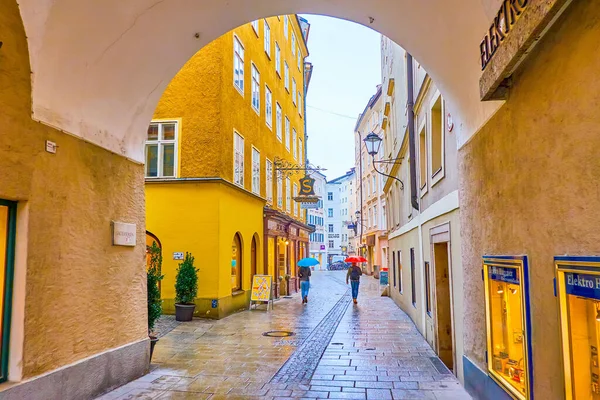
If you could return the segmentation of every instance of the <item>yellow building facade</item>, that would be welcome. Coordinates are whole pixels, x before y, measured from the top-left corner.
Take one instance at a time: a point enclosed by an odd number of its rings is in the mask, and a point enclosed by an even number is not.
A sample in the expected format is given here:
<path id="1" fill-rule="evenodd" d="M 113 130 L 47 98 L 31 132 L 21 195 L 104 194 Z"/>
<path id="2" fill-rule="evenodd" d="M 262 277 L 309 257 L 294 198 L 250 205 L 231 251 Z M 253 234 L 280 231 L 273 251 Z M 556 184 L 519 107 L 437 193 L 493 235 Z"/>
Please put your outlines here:
<path id="1" fill-rule="evenodd" d="M 158 241 L 163 253 L 161 293 L 165 313 L 174 313 L 176 272 L 182 256 L 187 252 L 194 254 L 199 274 L 199 287 L 195 315 L 218 318 L 248 306 L 253 274 L 271 274 L 276 283 L 287 282 L 283 295 L 295 288 L 295 260 L 305 255 L 304 232 L 310 229 L 304 223 L 304 213 L 293 199 L 298 193 L 300 173 L 280 170 L 284 164 L 302 166 L 305 162 L 305 139 L 304 108 L 308 23 L 293 14 L 258 20 L 235 29 L 209 44 L 190 59 L 167 87 L 156 109 L 145 146 L 146 172 L 147 242 Z M 279 233 L 270 238 L 269 226 Z M 269 217 L 278 221 L 275 225 L 269 223 Z M 281 262 L 282 269 L 273 267 Z"/>

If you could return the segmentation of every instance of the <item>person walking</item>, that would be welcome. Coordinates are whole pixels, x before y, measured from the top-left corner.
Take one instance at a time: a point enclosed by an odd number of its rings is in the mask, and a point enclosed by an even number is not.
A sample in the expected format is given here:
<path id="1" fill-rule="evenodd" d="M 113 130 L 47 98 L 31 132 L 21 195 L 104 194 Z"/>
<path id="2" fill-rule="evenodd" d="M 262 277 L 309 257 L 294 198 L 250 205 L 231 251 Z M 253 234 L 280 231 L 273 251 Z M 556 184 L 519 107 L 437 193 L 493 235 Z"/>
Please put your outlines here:
<path id="1" fill-rule="evenodd" d="M 362 270 L 357 263 L 353 262 L 351 266 L 348 270 L 346 278 L 346 283 L 350 283 L 352 291 L 352 296 L 354 304 L 357 304 L 357 298 L 359 290 L 360 278 L 362 274 Z"/>
<path id="2" fill-rule="evenodd" d="M 300 280 L 302 303 L 304 304 L 308 303 L 308 296 L 310 285 L 311 268 L 306 266 L 299 266 L 298 276 Z"/>

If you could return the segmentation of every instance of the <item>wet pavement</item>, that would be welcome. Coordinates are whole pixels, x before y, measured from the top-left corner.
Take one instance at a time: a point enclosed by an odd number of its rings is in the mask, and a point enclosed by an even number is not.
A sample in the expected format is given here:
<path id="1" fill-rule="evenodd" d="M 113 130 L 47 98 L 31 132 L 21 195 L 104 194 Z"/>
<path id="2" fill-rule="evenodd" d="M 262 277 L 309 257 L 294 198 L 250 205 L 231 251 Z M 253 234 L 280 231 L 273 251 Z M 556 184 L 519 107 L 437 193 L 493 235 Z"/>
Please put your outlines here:
<path id="1" fill-rule="evenodd" d="M 239 313 L 218 321 L 197 319 L 178 325 L 157 343 L 149 374 L 99 398 L 103 400 L 148 399 L 314 399 L 318 398 L 357 399 L 435 399 L 441 400 L 470 399 L 452 373 L 444 367 L 409 318 L 389 298 L 380 296 L 377 282 L 372 277 L 363 277 L 358 305 L 352 306 L 344 271 L 327 272 L 314 272 L 308 305 L 302 305 L 299 296 L 277 301 L 273 311 L 256 310 Z M 267 331 L 290 331 L 295 335 L 287 337 L 262 336 Z"/>

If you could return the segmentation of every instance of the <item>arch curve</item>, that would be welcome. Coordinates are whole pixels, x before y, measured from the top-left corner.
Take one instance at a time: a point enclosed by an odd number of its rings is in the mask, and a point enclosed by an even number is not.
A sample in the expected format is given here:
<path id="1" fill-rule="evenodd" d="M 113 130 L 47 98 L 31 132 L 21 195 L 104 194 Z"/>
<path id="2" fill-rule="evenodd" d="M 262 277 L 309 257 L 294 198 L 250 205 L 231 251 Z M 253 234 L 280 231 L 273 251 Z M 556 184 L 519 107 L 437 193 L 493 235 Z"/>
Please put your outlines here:
<path id="1" fill-rule="evenodd" d="M 83 2 L 75 0 L 23 0 L 20 6 L 29 46 L 32 75 L 33 116 L 36 120 L 65 131 L 136 161 L 143 162 L 143 142 L 147 125 L 164 89 L 187 60 L 201 48 L 228 31 L 252 20 L 271 15 L 302 13 L 327 15 L 356 22 L 375 29 L 401 45 L 417 59 L 431 75 L 444 96 L 457 110 L 451 110 L 458 127 L 459 143 L 464 143 L 495 110 L 499 104 L 480 102 L 478 82 L 480 74 L 478 55 L 479 42 L 500 0 L 431 0 L 423 3 L 410 0 L 303 0 L 266 0 L 249 4 L 247 0 L 213 1 L 181 0 L 143 0 L 132 3 L 115 0 L 96 0 Z M 161 21 L 178 21 L 164 30 Z"/>

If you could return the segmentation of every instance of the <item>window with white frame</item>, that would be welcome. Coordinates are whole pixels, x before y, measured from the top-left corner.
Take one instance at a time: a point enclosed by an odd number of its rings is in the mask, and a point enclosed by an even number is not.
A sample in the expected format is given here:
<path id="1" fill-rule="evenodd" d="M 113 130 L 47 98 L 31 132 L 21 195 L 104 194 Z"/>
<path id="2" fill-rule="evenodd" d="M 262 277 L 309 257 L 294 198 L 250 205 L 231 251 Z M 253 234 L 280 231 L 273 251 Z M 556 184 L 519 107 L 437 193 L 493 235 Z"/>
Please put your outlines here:
<path id="1" fill-rule="evenodd" d="M 294 216 L 298 216 L 298 210 L 299 204 L 294 200 L 293 204 L 294 208 L 293 212 Z M 293 186 L 293 192 L 294 198 L 298 196 L 298 187 L 297 183 L 294 183 Z"/>
<path id="2" fill-rule="evenodd" d="M 292 96 L 292 101 L 295 106 L 296 104 L 296 91 L 297 93 L 296 86 L 296 82 L 295 78 L 292 78 L 292 90 L 291 94 Z"/>
<path id="3" fill-rule="evenodd" d="M 296 161 L 298 156 L 297 151 L 297 133 L 295 129 L 292 129 L 292 137 L 293 157 Z"/>
<path id="4" fill-rule="evenodd" d="M 298 150 L 299 164 L 302 165 L 303 165 L 304 158 L 303 147 L 303 143 L 301 139 L 299 139 L 298 144 Z"/>
<path id="5" fill-rule="evenodd" d="M 287 150 L 289 151 L 290 149 L 290 122 L 288 118 L 286 116 L 285 118 L 285 145 Z"/>
<path id="6" fill-rule="evenodd" d="M 295 56 L 296 54 L 296 39 L 295 34 L 292 30 L 291 35 L 291 45 L 292 55 Z"/>
<path id="7" fill-rule="evenodd" d="M 279 103 L 276 103 L 276 133 L 277 137 L 280 142 L 282 141 L 282 109 Z"/>
<path id="8" fill-rule="evenodd" d="M 257 36 L 259 36 L 259 21 L 257 20 L 253 20 L 251 24 L 254 31 Z"/>
<path id="9" fill-rule="evenodd" d="M 334 231 L 334 225 L 332 224 L 328 224 L 328 231 L 329 233 L 333 233 Z"/>
<path id="10" fill-rule="evenodd" d="M 333 217 L 333 208 L 328 208 L 328 217 L 331 218 Z"/>
<path id="11" fill-rule="evenodd" d="M 289 214 L 291 211 L 291 206 L 292 206 L 291 202 L 292 202 L 291 196 L 291 192 L 290 177 L 286 178 L 286 210 Z"/>
<path id="12" fill-rule="evenodd" d="M 244 139 L 239 133 L 234 131 L 234 183 L 243 186 L 244 184 Z"/>
<path id="13" fill-rule="evenodd" d="M 333 192 L 328 192 L 327 197 L 328 195 L 328 201 L 333 201 Z"/>
<path id="14" fill-rule="evenodd" d="M 374 174 L 372 177 L 372 193 L 375 193 L 376 191 L 376 177 Z"/>
<path id="15" fill-rule="evenodd" d="M 270 57 L 271 53 L 271 44 L 270 27 L 266 19 L 264 21 L 264 49 L 266 54 Z"/>
<path id="16" fill-rule="evenodd" d="M 297 63 L 298 71 L 301 71 L 301 64 L 302 56 L 300 48 L 298 48 L 297 55 Z"/>
<path id="17" fill-rule="evenodd" d="M 265 170 L 266 180 L 265 178 L 266 184 L 266 195 L 267 203 L 272 204 L 273 200 L 273 164 L 270 160 L 266 159 L 266 165 Z"/>
<path id="18" fill-rule="evenodd" d="M 244 48 L 241 42 L 236 35 L 234 38 L 234 85 L 243 95 L 244 89 Z"/>
<path id="19" fill-rule="evenodd" d="M 272 117 L 273 119 L 272 110 L 273 106 L 272 105 L 272 93 L 268 86 L 265 85 L 265 114 L 266 124 L 270 129 L 272 126 Z"/>
<path id="20" fill-rule="evenodd" d="M 145 173 L 146 177 L 176 177 L 177 139 L 178 124 L 174 121 L 168 122 L 154 122 L 150 124 L 147 134 L 147 139 L 145 145 L 145 158 L 146 162 L 145 169 Z"/>
<path id="21" fill-rule="evenodd" d="M 279 46 L 277 42 L 275 42 L 275 69 L 277 74 L 281 77 L 281 51 Z"/>
<path id="22" fill-rule="evenodd" d="M 378 226 L 378 221 L 379 217 L 377 212 L 378 208 L 377 205 L 374 205 L 373 210 L 374 219 L 373 222 L 373 226 L 376 227 Z"/>
<path id="23" fill-rule="evenodd" d="M 253 147 L 252 150 L 252 192 L 256 194 L 260 195 L 260 153 L 257 149 Z"/>
<path id="24" fill-rule="evenodd" d="M 333 249 L 334 247 L 334 241 L 332 240 L 328 240 L 328 248 Z"/>
<path id="25" fill-rule="evenodd" d="M 287 40 L 288 36 L 288 16 L 286 15 L 284 15 L 284 36 Z"/>
<path id="26" fill-rule="evenodd" d="M 254 64 L 252 64 L 252 106 L 257 113 L 260 114 L 260 74 L 258 70 Z"/>
<path id="27" fill-rule="evenodd" d="M 299 90 L 297 95 L 298 101 L 298 112 L 301 117 L 302 115 L 302 99 L 300 91 Z"/>
<path id="28" fill-rule="evenodd" d="M 288 65 L 286 61 L 284 61 L 284 85 L 285 89 L 289 92 L 289 69 Z"/>
<path id="29" fill-rule="evenodd" d="M 283 201 L 282 180 L 282 175 L 280 171 L 276 171 L 277 177 L 277 205 L 279 209 L 283 209 Z"/>

